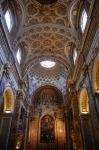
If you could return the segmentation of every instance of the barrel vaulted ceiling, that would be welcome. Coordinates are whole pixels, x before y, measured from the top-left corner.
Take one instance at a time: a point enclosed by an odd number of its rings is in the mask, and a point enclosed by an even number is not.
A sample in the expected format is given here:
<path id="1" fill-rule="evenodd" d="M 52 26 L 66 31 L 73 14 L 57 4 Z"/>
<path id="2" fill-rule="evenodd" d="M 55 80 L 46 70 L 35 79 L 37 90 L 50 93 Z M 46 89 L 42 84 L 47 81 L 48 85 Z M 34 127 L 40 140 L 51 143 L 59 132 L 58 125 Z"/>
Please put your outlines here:
<path id="1" fill-rule="evenodd" d="M 79 45 L 79 39 L 78 35 L 76 31 L 78 24 L 77 25 L 78 19 L 78 15 L 81 3 L 81 1 L 79 0 L 17 0 L 13 1 L 13 6 L 16 13 L 17 27 L 18 30 L 15 39 L 15 45 L 21 45 L 24 52 L 24 57 L 22 70 L 23 76 L 25 79 L 28 73 L 29 83 L 29 90 L 31 95 L 36 89 L 45 85 L 50 85 L 58 88 L 62 93 L 64 97 L 66 94 L 66 82 L 68 77 L 69 79 L 72 74 L 73 69 L 72 58 L 72 50 L 75 45 L 76 49 Z M 43 68 L 40 64 L 40 60 L 45 60 L 48 59 L 55 61 L 56 63 L 55 67 L 49 69 Z"/>

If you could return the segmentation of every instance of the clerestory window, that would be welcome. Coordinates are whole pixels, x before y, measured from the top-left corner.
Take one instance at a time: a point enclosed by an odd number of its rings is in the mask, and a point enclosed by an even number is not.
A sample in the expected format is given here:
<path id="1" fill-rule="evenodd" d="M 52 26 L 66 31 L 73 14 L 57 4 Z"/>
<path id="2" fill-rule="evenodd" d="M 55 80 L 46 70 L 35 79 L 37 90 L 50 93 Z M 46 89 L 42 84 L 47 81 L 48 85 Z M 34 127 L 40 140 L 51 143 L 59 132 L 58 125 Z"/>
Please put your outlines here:
<path id="1" fill-rule="evenodd" d="M 9 32 L 11 31 L 13 24 L 12 15 L 10 9 L 8 9 L 5 14 L 5 19 Z"/>
<path id="2" fill-rule="evenodd" d="M 21 49 L 19 48 L 18 47 L 16 58 L 17 56 L 18 63 L 20 64 L 21 63 L 22 53 Z"/>
<path id="3" fill-rule="evenodd" d="M 86 27 L 87 19 L 88 16 L 86 10 L 84 9 L 82 13 L 81 18 L 80 24 L 82 32 L 84 33 L 85 27 Z"/>
<path id="4" fill-rule="evenodd" d="M 74 48 L 73 55 L 74 64 L 75 64 L 77 57 L 77 52 L 76 48 Z"/>

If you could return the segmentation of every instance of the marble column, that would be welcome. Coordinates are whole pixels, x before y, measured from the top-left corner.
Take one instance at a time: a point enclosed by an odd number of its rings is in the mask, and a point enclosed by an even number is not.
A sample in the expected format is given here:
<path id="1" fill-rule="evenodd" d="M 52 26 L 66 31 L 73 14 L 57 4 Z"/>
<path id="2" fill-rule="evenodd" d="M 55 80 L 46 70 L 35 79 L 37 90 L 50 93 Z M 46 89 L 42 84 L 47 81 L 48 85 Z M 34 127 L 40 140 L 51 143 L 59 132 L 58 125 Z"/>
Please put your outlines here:
<path id="1" fill-rule="evenodd" d="M 98 123 L 99 121 L 99 93 L 95 93 L 93 97 L 94 97 L 95 100 L 96 110 L 98 118 Z"/>
<path id="2" fill-rule="evenodd" d="M 0 150 L 7 150 L 8 143 L 10 131 L 11 124 L 12 118 L 12 114 L 4 114 L 6 113 L 2 114 L 2 118 L 0 126 Z"/>
<path id="3" fill-rule="evenodd" d="M 70 150 L 70 137 L 69 124 L 69 113 L 67 112 L 65 116 L 65 120 L 66 132 L 65 130 L 66 134 L 66 148 L 69 150 Z"/>
<path id="4" fill-rule="evenodd" d="M 16 139 L 18 132 L 19 124 L 20 116 L 21 102 L 22 98 L 23 98 L 21 94 L 20 95 L 20 91 L 18 91 L 16 95 L 15 108 L 13 116 L 11 130 L 9 143 L 8 148 L 8 150 L 15 150 L 16 148 L 16 140 L 18 139 Z"/>
<path id="5" fill-rule="evenodd" d="M 29 112 L 26 112 L 26 116 L 24 116 L 25 118 L 24 124 L 25 124 L 24 139 L 24 150 L 27 150 L 27 145 L 28 137 L 28 133 L 29 121 L 30 117 L 29 119 Z"/>
<path id="6" fill-rule="evenodd" d="M 94 143 L 93 133 L 92 128 L 90 115 L 86 114 L 85 115 L 81 115 L 80 119 L 81 117 L 81 125 L 83 140 L 84 150 L 96 150 Z"/>

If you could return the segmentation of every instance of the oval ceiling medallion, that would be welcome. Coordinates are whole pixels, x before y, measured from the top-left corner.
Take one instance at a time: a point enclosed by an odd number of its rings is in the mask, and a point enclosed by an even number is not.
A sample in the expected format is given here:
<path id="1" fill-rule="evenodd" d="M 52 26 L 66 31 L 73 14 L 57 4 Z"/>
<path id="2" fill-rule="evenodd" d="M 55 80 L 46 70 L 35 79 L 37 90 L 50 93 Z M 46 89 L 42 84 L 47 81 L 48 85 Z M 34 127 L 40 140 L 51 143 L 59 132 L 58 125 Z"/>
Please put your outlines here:
<path id="1" fill-rule="evenodd" d="M 34 6 L 37 7 L 38 9 L 38 7 L 42 8 L 44 4 L 44 11 L 46 6 L 47 7 L 49 8 L 50 4 L 52 9 L 53 7 L 53 9 L 57 6 L 59 6 L 62 2 L 64 0 L 32 0 L 30 1 L 34 4 L 32 5 L 36 5 Z"/>
<path id="2" fill-rule="evenodd" d="M 51 4 L 56 2 L 58 0 L 37 0 L 39 3 L 44 4 Z"/>

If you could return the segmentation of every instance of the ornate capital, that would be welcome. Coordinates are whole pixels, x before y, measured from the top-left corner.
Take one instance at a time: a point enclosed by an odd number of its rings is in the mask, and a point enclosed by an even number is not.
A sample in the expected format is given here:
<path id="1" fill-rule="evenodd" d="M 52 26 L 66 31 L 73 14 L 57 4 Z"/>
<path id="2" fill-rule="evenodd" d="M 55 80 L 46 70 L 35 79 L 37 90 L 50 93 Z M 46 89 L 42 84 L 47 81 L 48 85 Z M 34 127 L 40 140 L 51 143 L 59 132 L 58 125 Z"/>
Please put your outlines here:
<path id="1" fill-rule="evenodd" d="M 75 81 L 71 78 L 72 79 L 68 79 L 67 86 L 69 88 L 74 88 L 75 86 Z"/>
<path id="2" fill-rule="evenodd" d="M 89 69 L 87 64 L 85 63 L 82 70 L 82 74 L 85 78 L 86 76 L 86 75 L 88 71 L 88 69 Z"/>
<path id="3" fill-rule="evenodd" d="M 18 90 L 17 93 L 17 97 L 19 100 L 23 100 L 24 98 L 24 94 L 22 90 Z"/>
<path id="4" fill-rule="evenodd" d="M 76 100 L 77 96 L 77 92 L 75 90 L 74 92 L 70 92 L 68 97 L 70 98 L 68 99 L 75 100 Z"/>
<path id="5" fill-rule="evenodd" d="M 4 65 L 3 70 L 7 77 L 9 77 L 9 76 L 11 72 L 11 68 L 8 62 L 5 64 Z"/>
<path id="6" fill-rule="evenodd" d="M 26 88 L 26 84 L 25 81 L 21 80 L 18 82 L 21 89 L 25 89 Z"/>

